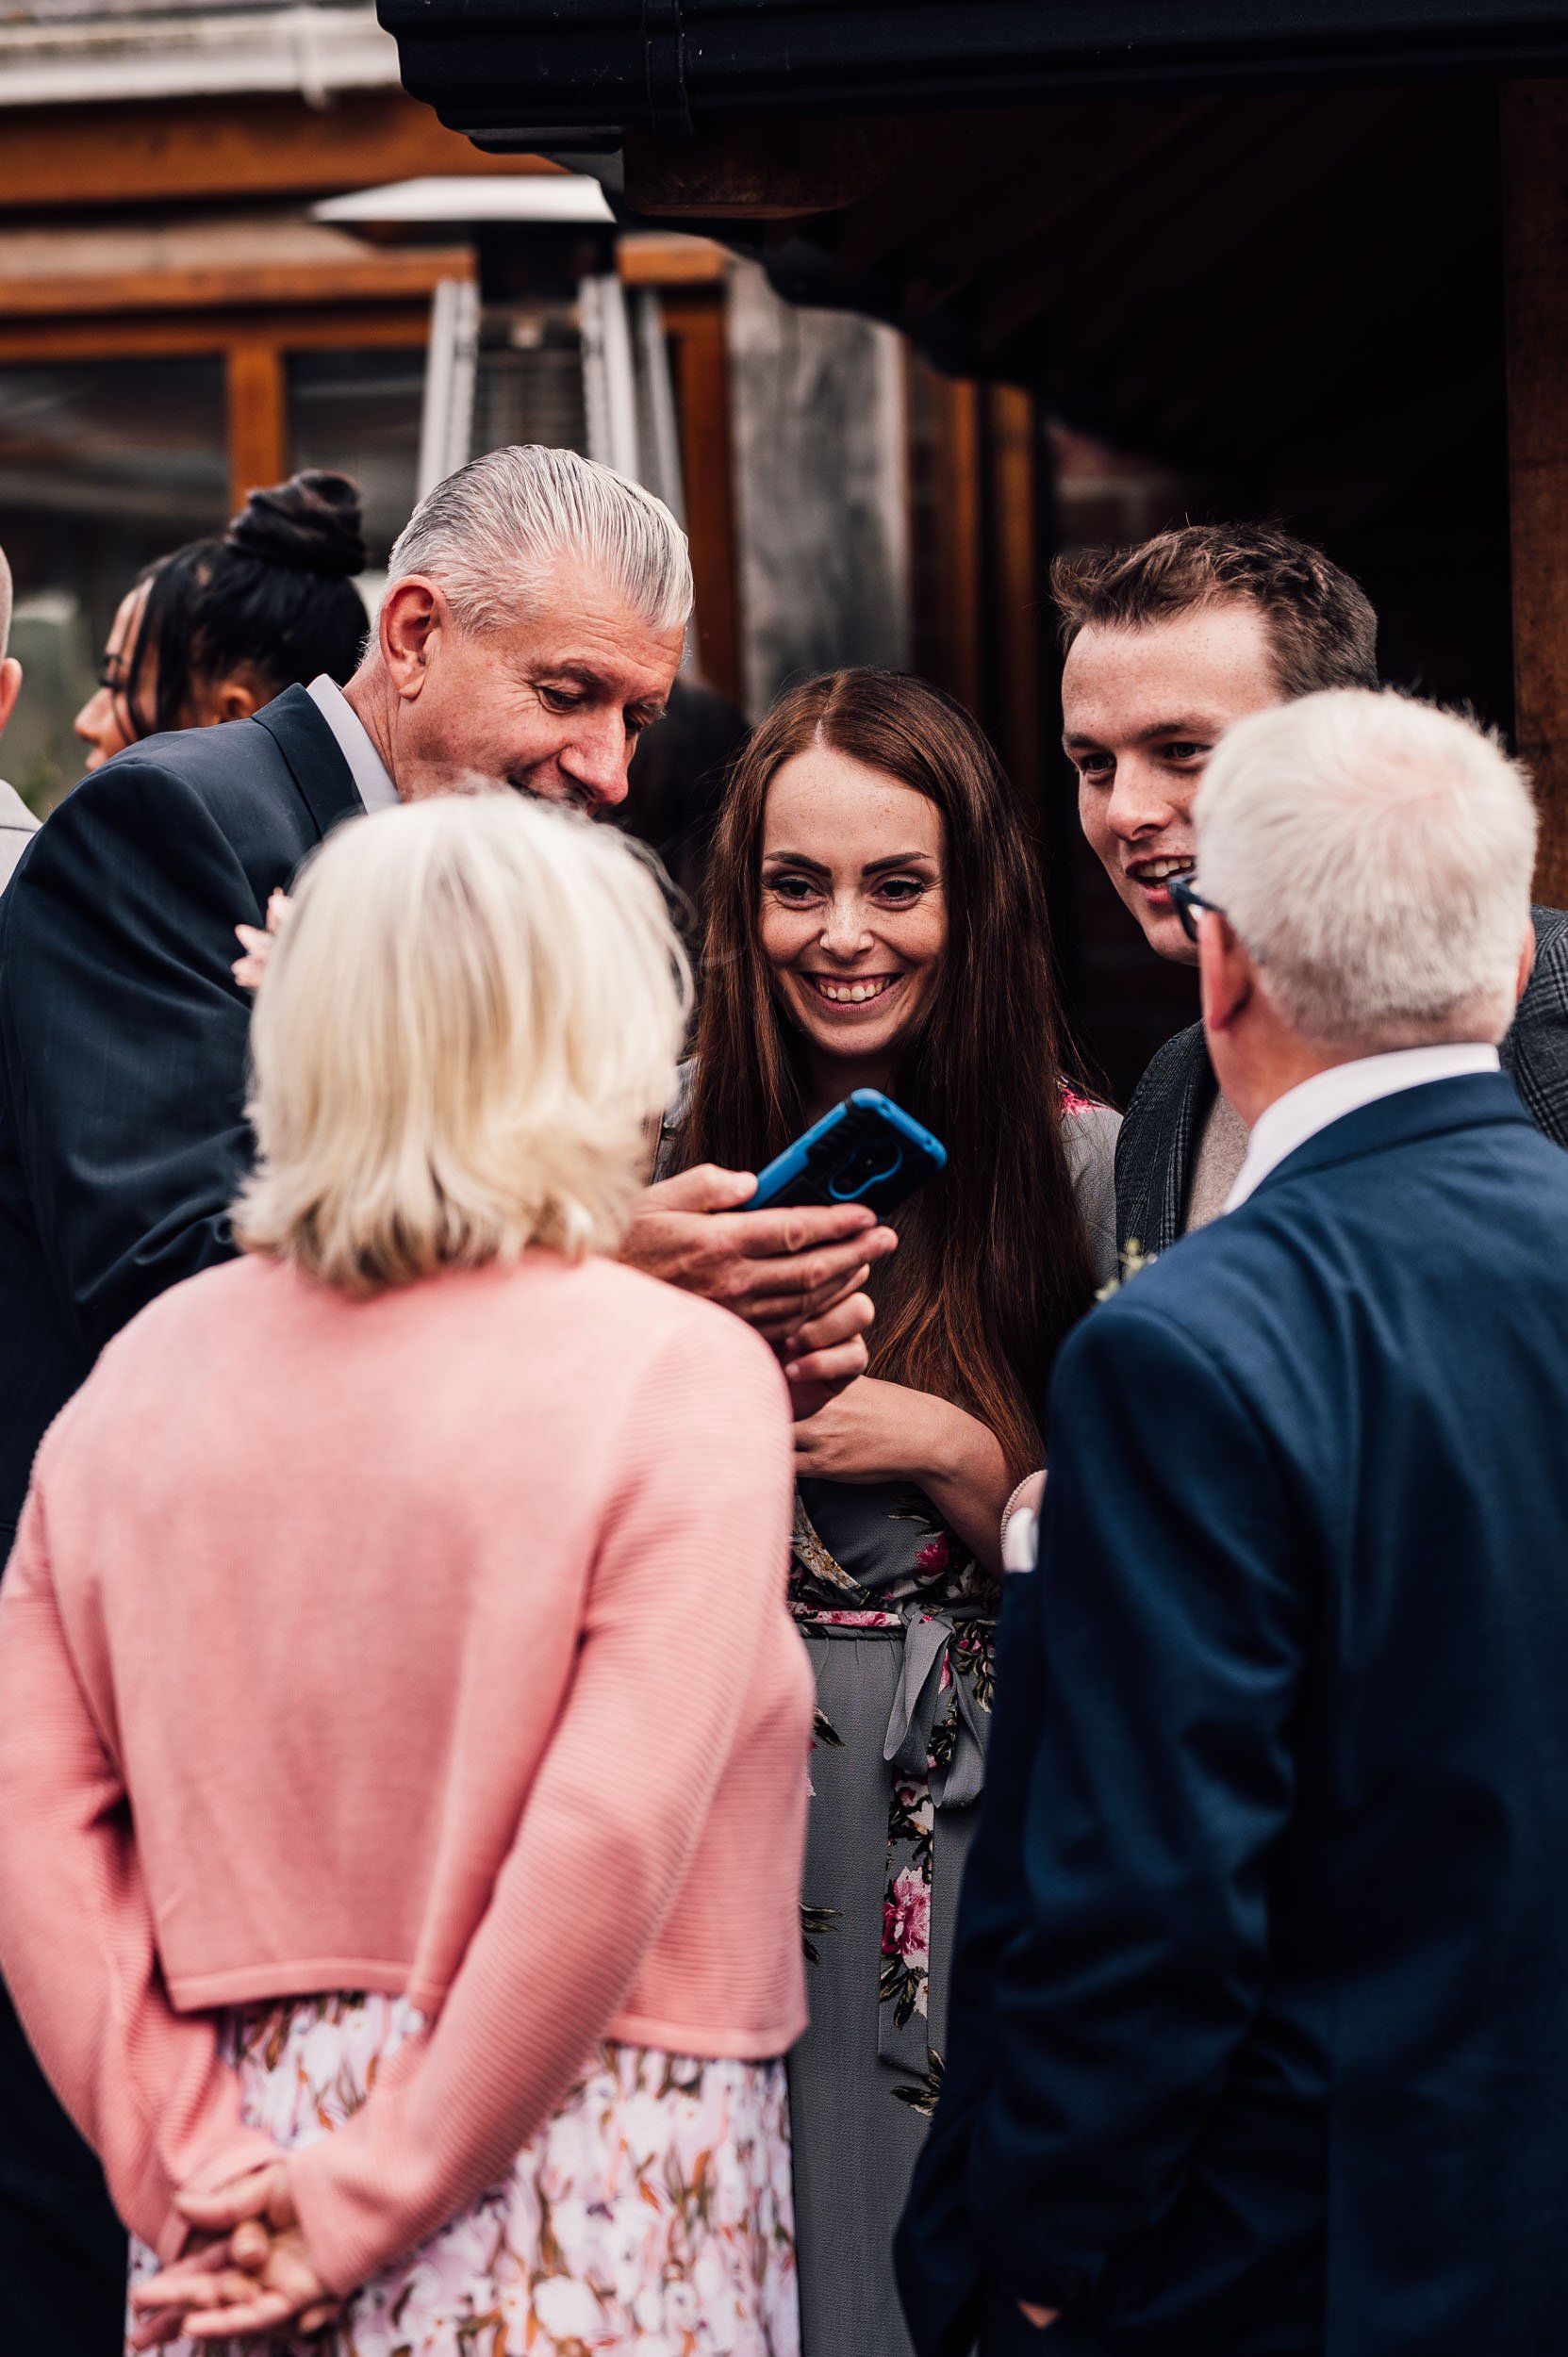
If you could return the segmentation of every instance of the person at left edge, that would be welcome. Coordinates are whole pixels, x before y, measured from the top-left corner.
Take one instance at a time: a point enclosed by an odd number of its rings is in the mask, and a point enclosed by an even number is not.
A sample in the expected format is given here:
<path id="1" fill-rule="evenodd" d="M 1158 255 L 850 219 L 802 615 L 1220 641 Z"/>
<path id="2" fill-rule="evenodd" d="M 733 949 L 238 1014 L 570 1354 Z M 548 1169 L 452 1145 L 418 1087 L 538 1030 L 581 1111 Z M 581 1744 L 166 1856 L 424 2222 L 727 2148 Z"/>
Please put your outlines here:
<path id="1" fill-rule="evenodd" d="M 569 452 L 520 446 L 477 459 L 428 496 L 397 544 L 376 635 L 345 691 L 324 678 L 290 689 L 253 717 L 135 744 L 76 787 L 29 843 L 0 903 L 0 1555 L 9 1548 L 39 1439 L 111 1337 L 167 1287 L 235 1253 L 228 1211 L 251 1163 L 244 1097 L 249 1002 L 232 975 L 237 921 L 256 922 L 307 852 L 345 817 L 464 785 L 490 783 L 596 812 L 621 800 L 635 738 L 662 709 L 680 660 L 692 589 L 685 537 L 666 508 L 642 490 Z M 895 1241 L 862 1211 L 703 1215 L 750 1193 L 745 1176 L 698 1170 L 650 1193 L 621 1255 L 657 1277 L 720 1298 L 784 1349 L 801 1408 L 865 1367 L 859 1274 Z M 0 2000 L 0 2348 L 107 2357 L 120 2349 L 124 2250 L 105 2199 L 83 2197 L 84 2155 L 34 2065 L 8 2003 Z"/>
<path id="2" fill-rule="evenodd" d="M 15 788 L 0 778 L 0 890 L 4 887 L 37 823 Z M 0 733 L 4 731 L 13 710 L 22 683 L 22 667 L 8 651 L 12 599 L 12 579 L 4 551 L 0 548 Z"/>

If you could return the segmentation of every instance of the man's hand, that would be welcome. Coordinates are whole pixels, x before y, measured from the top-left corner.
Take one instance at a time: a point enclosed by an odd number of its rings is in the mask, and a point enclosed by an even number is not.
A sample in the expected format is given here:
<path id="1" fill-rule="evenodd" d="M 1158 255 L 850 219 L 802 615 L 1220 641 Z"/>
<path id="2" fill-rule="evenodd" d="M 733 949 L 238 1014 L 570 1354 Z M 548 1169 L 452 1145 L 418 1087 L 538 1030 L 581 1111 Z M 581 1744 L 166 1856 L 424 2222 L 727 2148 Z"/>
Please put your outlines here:
<path id="1" fill-rule="evenodd" d="M 1044 2330 L 1058 2320 L 1060 2311 L 1035 2306 L 1023 2302 L 1018 2302 L 1020 2312 L 1030 2323 L 1038 2329 Z"/>
<path id="2" fill-rule="evenodd" d="M 869 1360 L 865 1336 L 874 1318 L 873 1306 L 867 1295 L 857 1291 L 775 1344 L 789 1385 L 794 1416 L 798 1424 L 816 1415 L 865 1374 Z"/>
<path id="3" fill-rule="evenodd" d="M 834 1304 L 858 1292 L 873 1265 L 896 1248 L 897 1236 L 863 1206 L 801 1207 L 749 1212 L 736 1210 L 755 1191 L 755 1177 L 704 1164 L 652 1186 L 644 1194 L 620 1250 L 621 1261 L 661 1279 L 721 1303 L 774 1343 L 797 1339 Z M 806 1355 L 831 1344 L 809 1343 Z"/>

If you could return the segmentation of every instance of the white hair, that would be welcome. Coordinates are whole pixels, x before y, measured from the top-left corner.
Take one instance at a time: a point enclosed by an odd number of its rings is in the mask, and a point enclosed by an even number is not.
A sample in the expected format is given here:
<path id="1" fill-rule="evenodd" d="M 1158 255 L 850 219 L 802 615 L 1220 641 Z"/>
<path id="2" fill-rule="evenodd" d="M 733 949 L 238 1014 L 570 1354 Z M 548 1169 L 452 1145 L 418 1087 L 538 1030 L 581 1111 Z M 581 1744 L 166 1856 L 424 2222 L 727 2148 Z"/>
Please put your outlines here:
<path id="1" fill-rule="evenodd" d="M 473 460 L 437 485 L 421 502 L 389 552 L 388 581 L 422 573 L 439 582 L 462 625 L 474 631 L 504 626 L 521 618 L 544 596 L 558 562 L 576 560 L 613 591 L 650 628 L 662 631 L 685 627 L 692 609 L 693 587 L 686 536 L 670 511 L 643 486 L 569 450 L 535 445 L 502 447 Z"/>
<path id="2" fill-rule="evenodd" d="M 258 1162 L 236 1206 L 236 1228 L 246 1249 L 274 1255 L 351 1294 L 364 1294 L 454 1266 L 513 1259 L 531 1244 L 569 1254 L 614 1247 L 644 1176 L 648 1125 L 672 1097 L 690 978 L 650 863 L 619 834 L 550 805 L 496 793 L 435 798 L 392 808 L 339 828 L 309 862 L 258 990 L 253 1023 L 251 1113 Z"/>
<path id="3" fill-rule="evenodd" d="M 1263 988 L 1293 1029 L 1315 1044 L 1372 1051 L 1444 1039 L 1499 1039 L 1512 1019 L 1518 964 L 1527 928 L 1538 824 L 1527 775 L 1490 736 L 1467 720 L 1397 693 L 1348 689 L 1321 692 L 1248 716 L 1227 731 L 1210 762 L 1195 803 L 1198 889 L 1221 908 L 1258 963 Z"/>

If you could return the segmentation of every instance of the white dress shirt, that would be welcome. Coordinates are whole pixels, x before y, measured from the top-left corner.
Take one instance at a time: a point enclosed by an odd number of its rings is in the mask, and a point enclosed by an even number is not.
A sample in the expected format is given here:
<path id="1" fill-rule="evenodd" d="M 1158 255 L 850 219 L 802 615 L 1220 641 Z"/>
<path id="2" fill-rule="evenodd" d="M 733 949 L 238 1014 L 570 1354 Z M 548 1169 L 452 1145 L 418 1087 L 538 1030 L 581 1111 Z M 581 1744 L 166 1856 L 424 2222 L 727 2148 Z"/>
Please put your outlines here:
<path id="1" fill-rule="evenodd" d="M 1280 1096 L 1262 1113 L 1252 1129 L 1245 1160 L 1224 1208 L 1229 1212 L 1245 1201 L 1270 1172 L 1312 1136 L 1348 1114 L 1381 1098 L 1437 1080 L 1500 1069 L 1497 1047 L 1480 1043 L 1460 1043 L 1402 1049 L 1352 1061 L 1315 1075 Z"/>
<path id="2" fill-rule="evenodd" d="M 39 823 L 14 788 L 0 779 L 0 888 L 4 887 Z"/>
<path id="3" fill-rule="evenodd" d="M 396 787 L 365 727 L 334 680 L 321 673 L 305 688 L 331 729 L 350 768 L 356 788 L 367 813 L 393 806 L 399 799 Z"/>

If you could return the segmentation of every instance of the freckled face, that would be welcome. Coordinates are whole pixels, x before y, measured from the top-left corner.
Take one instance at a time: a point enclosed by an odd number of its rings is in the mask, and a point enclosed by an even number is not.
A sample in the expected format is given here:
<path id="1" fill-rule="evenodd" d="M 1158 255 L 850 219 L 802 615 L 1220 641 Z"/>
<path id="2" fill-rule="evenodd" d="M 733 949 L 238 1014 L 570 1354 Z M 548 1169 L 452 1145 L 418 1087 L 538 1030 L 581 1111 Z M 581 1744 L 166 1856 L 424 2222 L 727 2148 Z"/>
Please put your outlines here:
<path id="1" fill-rule="evenodd" d="M 944 820 L 936 805 L 912 787 L 819 744 L 785 762 L 772 780 L 766 807 L 762 867 L 761 939 L 778 997 L 819 1058 L 874 1067 L 890 1065 L 934 991 L 947 942 Z"/>
<path id="2" fill-rule="evenodd" d="M 127 704 L 130 660 L 148 594 L 147 585 L 140 585 L 125 595 L 119 605 L 106 645 L 98 687 L 74 717 L 74 731 L 90 749 L 83 766 L 90 773 L 143 733 Z M 153 692 L 150 664 L 143 664 L 140 701 L 145 706 Z"/>

